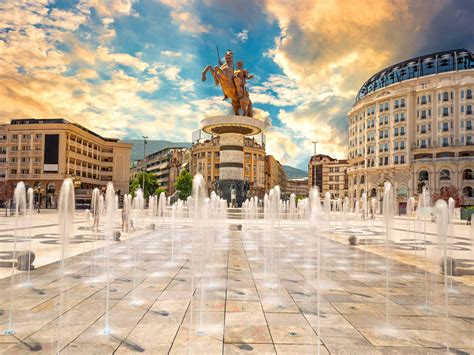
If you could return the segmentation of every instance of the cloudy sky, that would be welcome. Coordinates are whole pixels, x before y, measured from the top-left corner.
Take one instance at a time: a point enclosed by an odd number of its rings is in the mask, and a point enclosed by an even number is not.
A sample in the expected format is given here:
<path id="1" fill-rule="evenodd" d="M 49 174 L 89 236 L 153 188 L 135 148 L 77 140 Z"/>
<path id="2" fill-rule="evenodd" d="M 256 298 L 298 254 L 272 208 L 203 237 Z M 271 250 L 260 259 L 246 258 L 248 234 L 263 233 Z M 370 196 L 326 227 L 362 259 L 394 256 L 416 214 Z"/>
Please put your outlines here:
<path id="1" fill-rule="evenodd" d="M 201 72 L 206 64 L 217 64 L 215 46 L 219 46 L 221 53 L 231 47 L 237 59 L 244 59 L 246 68 L 256 76 L 249 84 L 256 114 L 261 117 L 269 117 L 273 126 L 267 133 L 267 151 L 283 163 L 305 168 L 312 149 L 311 140 L 319 139 L 318 152 L 346 158 L 347 126 L 347 113 L 361 84 L 371 75 L 388 65 L 419 55 L 447 49 L 461 48 L 474 49 L 474 36 L 472 24 L 474 0 L 280 0 L 130 0 L 20 1 L 2 0 L 0 4 L 0 124 L 17 117 L 62 117 L 82 124 L 106 136 L 125 138 L 140 138 L 144 133 L 152 139 L 191 140 L 191 132 L 199 127 L 199 120 L 208 115 L 229 112 L 229 105 L 222 101 L 222 93 L 210 80 L 201 83 Z"/>

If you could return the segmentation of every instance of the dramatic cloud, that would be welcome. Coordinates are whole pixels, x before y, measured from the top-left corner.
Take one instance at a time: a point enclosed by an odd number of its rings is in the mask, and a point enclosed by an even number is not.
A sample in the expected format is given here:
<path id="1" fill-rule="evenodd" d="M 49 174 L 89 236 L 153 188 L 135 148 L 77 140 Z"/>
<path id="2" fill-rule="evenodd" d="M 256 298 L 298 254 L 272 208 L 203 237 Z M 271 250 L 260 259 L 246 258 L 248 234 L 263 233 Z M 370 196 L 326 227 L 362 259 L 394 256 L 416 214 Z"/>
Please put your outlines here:
<path id="1" fill-rule="evenodd" d="M 198 16 L 196 16 L 194 6 L 194 2 L 191 0 L 160 0 L 164 5 L 168 6 L 171 10 L 171 16 L 173 20 L 173 23 L 179 26 L 180 31 L 184 32 L 188 32 L 195 35 L 208 32 L 210 29 L 210 25 L 203 25 L 200 20 Z"/>
<path id="2" fill-rule="evenodd" d="M 223 102 L 220 88 L 214 86 L 211 80 L 202 84 L 199 74 L 206 63 L 215 63 L 215 46 L 233 49 L 255 76 L 248 84 L 256 117 L 270 120 L 273 126 L 267 132 L 267 151 L 283 163 L 305 168 L 312 151 L 311 140 L 318 140 L 318 152 L 342 158 L 347 154 L 347 114 L 362 83 L 382 68 L 402 60 L 425 53 L 457 47 L 473 48 L 472 23 L 474 3 L 468 0 L 307 0 L 295 1 L 167 0 L 149 1 L 127 0 L 80 0 L 60 4 L 47 0 L 0 1 L 0 123 L 16 117 L 62 117 L 82 124 L 106 136 L 139 137 L 145 133 L 153 139 L 188 140 L 204 116 L 231 113 L 229 102 Z"/>
<path id="3" fill-rule="evenodd" d="M 276 19 L 280 28 L 280 35 L 276 37 L 274 47 L 267 53 L 281 68 L 288 83 L 274 85 L 271 79 L 264 85 L 264 90 L 258 87 L 256 99 L 274 105 L 289 105 L 292 101 L 295 107 L 291 110 L 281 110 L 278 118 L 287 130 L 289 139 L 307 141 L 318 139 L 320 143 L 320 152 L 346 158 L 347 111 L 350 107 L 360 86 L 366 80 L 373 74 L 384 67 L 407 57 L 407 46 L 411 52 L 416 52 L 417 43 L 413 41 L 414 36 L 422 36 L 422 30 L 433 16 L 443 7 L 443 1 L 431 1 L 429 7 L 415 2 L 400 0 L 373 0 L 349 1 L 324 0 L 319 1 L 305 0 L 289 3 L 276 0 L 266 0 L 265 7 L 269 16 Z M 296 155 L 291 158 L 299 160 Z"/>

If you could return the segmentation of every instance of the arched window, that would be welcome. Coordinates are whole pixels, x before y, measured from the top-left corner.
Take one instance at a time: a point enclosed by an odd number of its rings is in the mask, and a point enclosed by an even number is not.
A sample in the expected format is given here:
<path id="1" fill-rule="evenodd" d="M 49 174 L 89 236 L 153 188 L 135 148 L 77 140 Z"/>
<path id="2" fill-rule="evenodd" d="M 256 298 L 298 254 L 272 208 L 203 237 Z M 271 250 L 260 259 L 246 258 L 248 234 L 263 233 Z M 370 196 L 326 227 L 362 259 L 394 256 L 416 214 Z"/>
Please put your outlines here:
<path id="1" fill-rule="evenodd" d="M 365 177 L 363 174 L 360 179 L 360 183 L 363 184 L 365 183 Z"/>
<path id="2" fill-rule="evenodd" d="M 472 171 L 472 169 L 465 169 L 463 172 L 463 180 L 474 180 L 474 175 Z"/>
<path id="3" fill-rule="evenodd" d="M 451 179 L 450 171 L 446 169 L 444 169 L 440 171 L 440 181 L 450 181 Z"/>
<path id="4" fill-rule="evenodd" d="M 370 195 L 371 198 L 377 197 L 376 196 L 377 193 L 376 188 L 372 188 Z"/>
<path id="5" fill-rule="evenodd" d="M 353 184 L 356 185 L 357 185 L 357 177 L 354 177 L 354 179 Z"/>
<path id="6" fill-rule="evenodd" d="M 467 186 L 463 188 L 463 196 L 466 197 L 474 197 L 473 191 L 472 187 L 468 186 Z"/>
<path id="7" fill-rule="evenodd" d="M 429 179 L 429 172 L 425 170 L 423 170 L 419 172 L 419 181 L 428 181 Z"/>
<path id="8" fill-rule="evenodd" d="M 397 197 L 402 198 L 406 198 L 408 195 L 408 188 L 404 186 L 402 186 L 398 188 L 397 193 Z"/>

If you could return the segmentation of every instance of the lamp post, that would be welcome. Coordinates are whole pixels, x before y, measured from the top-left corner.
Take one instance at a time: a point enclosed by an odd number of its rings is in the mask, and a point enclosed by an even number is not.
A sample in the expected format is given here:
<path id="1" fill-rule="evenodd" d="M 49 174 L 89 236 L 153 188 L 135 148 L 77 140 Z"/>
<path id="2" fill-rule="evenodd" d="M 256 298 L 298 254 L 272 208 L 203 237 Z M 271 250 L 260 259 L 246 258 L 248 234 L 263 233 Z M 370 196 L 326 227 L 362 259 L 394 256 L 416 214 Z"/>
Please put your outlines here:
<path id="1" fill-rule="evenodd" d="M 142 186 L 143 196 L 145 196 L 145 191 L 144 187 L 145 183 L 146 162 L 145 163 L 146 153 L 146 147 L 148 136 L 142 136 L 144 140 L 144 152 L 142 170 Z"/>
<path id="2" fill-rule="evenodd" d="M 317 186 L 316 185 L 316 173 L 317 169 L 316 160 L 316 148 L 318 141 L 312 141 L 314 147 L 313 162 L 313 187 Z"/>

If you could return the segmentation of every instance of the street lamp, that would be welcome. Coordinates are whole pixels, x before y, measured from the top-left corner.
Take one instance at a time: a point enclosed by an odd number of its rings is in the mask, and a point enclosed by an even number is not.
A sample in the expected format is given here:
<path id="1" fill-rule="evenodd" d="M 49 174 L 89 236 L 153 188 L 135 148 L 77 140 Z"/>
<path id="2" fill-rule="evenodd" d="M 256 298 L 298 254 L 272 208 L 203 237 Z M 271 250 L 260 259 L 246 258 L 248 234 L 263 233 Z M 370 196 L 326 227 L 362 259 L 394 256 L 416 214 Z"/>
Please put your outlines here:
<path id="1" fill-rule="evenodd" d="M 146 147 L 148 136 L 142 136 L 144 140 L 144 152 L 142 170 L 142 186 L 143 196 L 145 196 L 145 191 L 144 187 L 145 183 L 146 162 L 145 163 L 146 151 Z"/>
<path id="2" fill-rule="evenodd" d="M 316 186 L 316 168 L 317 170 L 316 161 L 316 148 L 318 141 L 312 141 L 314 147 L 313 162 L 313 187 Z"/>

